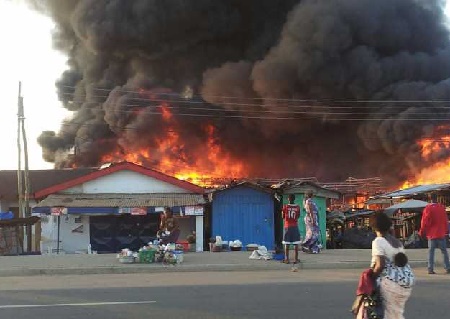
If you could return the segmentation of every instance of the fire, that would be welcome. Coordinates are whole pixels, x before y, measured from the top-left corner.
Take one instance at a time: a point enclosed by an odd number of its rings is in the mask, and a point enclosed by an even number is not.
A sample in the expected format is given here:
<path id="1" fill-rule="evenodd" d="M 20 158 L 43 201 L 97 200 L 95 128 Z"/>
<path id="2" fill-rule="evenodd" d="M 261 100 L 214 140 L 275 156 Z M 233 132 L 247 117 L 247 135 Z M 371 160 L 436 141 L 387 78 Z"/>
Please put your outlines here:
<path id="1" fill-rule="evenodd" d="M 101 158 L 102 162 L 126 161 L 145 166 L 175 177 L 179 179 L 188 181 L 201 186 L 211 186 L 209 182 L 213 179 L 227 178 L 225 179 L 241 178 L 246 176 L 247 169 L 245 164 L 234 158 L 221 147 L 221 141 L 217 137 L 215 126 L 206 123 L 202 128 L 204 134 L 205 142 L 199 146 L 196 150 L 189 149 L 189 155 L 186 150 L 182 132 L 178 131 L 176 117 L 172 113 L 168 104 L 164 103 L 158 108 L 161 113 L 161 119 L 166 124 L 163 132 L 159 132 L 159 138 L 155 139 L 157 146 L 151 149 L 147 148 L 142 148 L 136 149 L 132 145 L 124 147 L 124 149 L 106 155 Z M 192 154 L 196 155 L 192 159 Z"/>
<path id="2" fill-rule="evenodd" d="M 168 121 L 172 119 L 172 114 L 169 109 L 167 105 L 166 104 L 162 104 L 161 106 L 161 110 L 162 116 L 165 121 Z"/>
<path id="3" fill-rule="evenodd" d="M 417 185 L 423 185 L 441 183 L 446 183 L 450 182 L 450 159 L 448 159 L 443 162 L 439 162 L 432 166 L 421 170 L 419 174 L 415 178 L 413 181 L 408 181 L 403 184 L 401 188 L 403 189 Z"/>
<path id="4" fill-rule="evenodd" d="M 215 128 L 211 125 L 206 125 L 205 130 L 208 135 L 208 139 L 206 147 L 191 165 L 187 165 L 183 157 L 175 163 L 167 158 L 160 162 L 160 170 L 179 179 L 189 181 L 195 184 L 206 185 L 208 179 L 225 178 L 235 178 L 244 176 L 245 170 L 244 164 L 231 158 L 232 157 L 221 149 L 220 143 L 215 136 Z M 179 139 L 174 139 L 169 144 L 171 148 L 174 143 L 180 143 Z M 167 146 L 167 139 L 165 142 L 160 144 L 160 148 Z M 203 153 L 205 157 L 202 156 Z"/>
<path id="5" fill-rule="evenodd" d="M 417 174 L 413 180 L 407 181 L 402 185 L 402 189 L 417 185 L 421 185 L 450 182 L 450 158 L 448 158 L 443 161 L 436 163 L 429 167 L 423 169 Z M 421 156 L 424 161 L 428 160 L 435 154 L 442 151 L 444 149 L 450 149 L 450 133 L 448 135 L 449 127 L 444 126 L 440 126 L 436 128 L 434 135 L 440 137 L 425 138 L 417 142 L 421 149 Z"/>

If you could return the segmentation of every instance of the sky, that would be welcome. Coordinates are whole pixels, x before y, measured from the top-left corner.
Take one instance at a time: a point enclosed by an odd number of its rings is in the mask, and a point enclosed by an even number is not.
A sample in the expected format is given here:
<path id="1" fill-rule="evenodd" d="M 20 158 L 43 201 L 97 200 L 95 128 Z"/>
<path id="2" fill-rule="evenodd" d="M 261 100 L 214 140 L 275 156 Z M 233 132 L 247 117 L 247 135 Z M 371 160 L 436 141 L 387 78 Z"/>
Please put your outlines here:
<path id="1" fill-rule="evenodd" d="M 18 83 L 22 81 L 22 96 L 24 97 L 25 123 L 28 145 L 30 169 L 48 169 L 54 166 L 50 163 L 46 163 L 42 158 L 41 149 L 36 140 L 43 130 L 58 130 L 61 122 L 66 116 L 70 116 L 69 112 L 63 108 L 57 98 L 55 82 L 66 67 L 66 57 L 52 49 L 52 31 L 54 24 L 50 19 L 27 8 L 22 2 L 15 0 L 0 0 L 0 37 L 1 41 L 0 50 L 0 87 L 2 98 L 0 104 L 0 128 L 2 132 L 0 143 L 1 156 L 0 161 L 0 170 L 17 169 L 17 109 Z"/>
<path id="2" fill-rule="evenodd" d="M 58 130 L 63 119 L 71 114 L 63 108 L 57 98 L 55 82 L 66 68 L 66 57 L 52 49 L 52 32 L 54 25 L 50 19 L 30 9 L 20 0 L 0 0 L 0 39 L 2 40 L 0 48 L 0 88 L 1 92 L 0 107 L 0 128 L 2 132 L 2 138 L 0 138 L 0 170 L 17 169 L 17 106 L 18 82 L 22 81 L 22 94 L 24 98 L 25 116 L 25 122 L 28 144 L 30 169 L 52 169 L 54 164 L 44 162 L 41 149 L 37 142 L 37 138 L 43 130 Z M 447 11 L 450 16 L 450 5 L 447 3 Z"/>

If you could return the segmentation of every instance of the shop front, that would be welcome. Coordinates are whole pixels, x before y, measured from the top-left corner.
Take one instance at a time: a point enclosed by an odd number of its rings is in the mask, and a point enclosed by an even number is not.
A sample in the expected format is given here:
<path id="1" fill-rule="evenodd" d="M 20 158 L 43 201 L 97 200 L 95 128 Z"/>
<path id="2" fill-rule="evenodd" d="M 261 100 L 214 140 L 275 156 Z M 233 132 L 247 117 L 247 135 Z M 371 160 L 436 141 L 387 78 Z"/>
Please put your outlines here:
<path id="1" fill-rule="evenodd" d="M 161 215 L 165 207 L 170 208 L 178 222 L 180 229 L 179 241 L 183 241 L 194 232 L 196 233 L 196 251 L 202 251 L 204 234 L 203 225 L 203 208 L 207 200 L 201 187 L 148 168 L 128 162 L 109 163 L 86 175 L 40 190 L 33 195 L 37 202 L 32 213 L 42 218 L 41 242 L 41 252 L 65 252 L 69 253 L 82 252 L 117 252 L 124 248 L 134 249 L 153 240 L 156 236 L 159 226 Z"/>
<path id="2" fill-rule="evenodd" d="M 187 239 L 192 233 L 196 234 L 195 251 L 203 251 L 203 207 L 205 200 L 202 194 L 116 194 L 74 195 L 76 194 L 58 195 L 54 194 L 48 197 L 37 205 L 33 210 L 33 215 L 41 217 L 42 226 L 41 237 L 41 253 L 82 253 L 86 252 L 101 253 L 115 253 L 124 249 L 137 250 L 156 239 L 164 207 L 168 207 L 172 210 L 180 228 L 180 235 L 177 241 L 187 247 Z"/>

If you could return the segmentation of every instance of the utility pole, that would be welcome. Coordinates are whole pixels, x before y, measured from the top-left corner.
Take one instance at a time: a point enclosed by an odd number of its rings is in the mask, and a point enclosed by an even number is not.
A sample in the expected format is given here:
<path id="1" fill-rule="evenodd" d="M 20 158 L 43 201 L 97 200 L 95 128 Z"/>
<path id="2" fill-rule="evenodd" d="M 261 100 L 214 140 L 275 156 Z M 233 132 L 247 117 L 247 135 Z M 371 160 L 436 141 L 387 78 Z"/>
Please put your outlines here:
<path id="1" fill-rule="evenodd" d="M 31 216 L 29 201 L 30 186 L 29 177 L 28 148 L 25 127 L 24 123 L 25 119 L 24 113 L 23 98 L 21 92 L 21 82 L 19 82 L 18 109 L 18 182 L 19 204 L 19 215 L 23 218 L 27 218 Z M 25 229 L 26 245 L 27 251 L 31 253 L 32 247 L 32 225 L 27 224 Z M 22 173 L 22 141 L 23 143 L 24 166 L 24 170 Z"/>
<path id="2" fill-rule="evenodd" d="M 21 100 L 22 99 L 21 94 L 21 82 L 19 82 L 18 103 L 18 110 L 17 117 L 18 115 L 17 136 L 17 141 L 18 163 L 17 177 L 18 189 L 18 198 L 19 218 L 23 218 L 25 217 L 24 213 L 23 196 L 22 197 L 23 191 L 23 184 L 22 165 L 22 161 L 21 130 L 21 125 L 22 117 L 23 110 Z M 24 241 L 19 241 L 22 243 Z M 23 244 L 22 249 L 23 251 Z"/>

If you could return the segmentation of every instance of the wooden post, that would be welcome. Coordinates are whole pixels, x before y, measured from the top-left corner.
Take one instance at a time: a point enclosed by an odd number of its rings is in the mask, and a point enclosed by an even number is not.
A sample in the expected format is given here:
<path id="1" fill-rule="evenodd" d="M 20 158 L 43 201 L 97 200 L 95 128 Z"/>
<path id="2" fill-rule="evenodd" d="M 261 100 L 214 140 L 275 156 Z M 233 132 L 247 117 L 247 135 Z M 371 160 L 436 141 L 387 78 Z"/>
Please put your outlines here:
<path id="1" fill-rule="evenodd" d="M 25 218 L 31 217 L 31 213 L 30 209 L 29 200 L 30 187 L 29 174 L 28 149 L 26 133 L 25 126 L 25 121 L 23 101 L 23 97 L 21 95 L 19 98 L 19 102 L 21 106 L 22 115 L 21 124 L 22 137 L 23 141 L 24 163 L 24 202 L 23 200 L 24 209 L 23 213 Z M 32 252 L 32 225 L 26 225 L 27 248 L 27 252 Z"/>
<path id="2" fill-rule="evenodd" d="M 22 158 L 21 135 L 21 126 L 23 115 L 23 110 L 21 100 L 22 100 L 21 93 L 21 82 L 19 82 L 18 99 L 18 110 L 17 117 L 18 115 L 17 132 L 17 140 L 18 162 L 17 176 L 18 190 L 18 198 L 19 218 L 24 218 L 25 216 L 24 212 L 23 197 L 23 185 L 22 162 Z M 22 246 L 23 241 L 19 237 L 18 241 Z M 17 235 L 22 237 L 22 232 L 18 232 Z M 21 246 L 23 252 L 23 245 L 22 247 Z"/>
<path id="3" fill-rule="evenodd" d="M 59 254 L 60 246 L 60 216 L 61 218 L 60 214 L 58 214 L 57 219 L 57 254 Z"/>
<path id="4" fill-rule="evenodd" d="M 18 114 L 17 112 L 18 117 L 17 130 L 17 144 L 18 158 L 17 181 L 18 190 L 19 216 L 17 217 L 24 217 L 23 212 L 23 204 L 22 206 L 23 200 L 22 195 L 23 191 L 22 178 L 22 174 L 21 165 L 22 167 L 21 158 L 21 149 L 22 151 L 21 144 L 21 124 L 22 110 L 20 101 L 21 99 L 21 82 L 19 82 L 18 105 Z"/>

